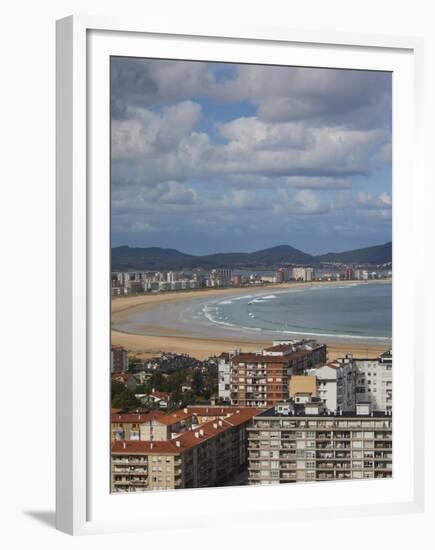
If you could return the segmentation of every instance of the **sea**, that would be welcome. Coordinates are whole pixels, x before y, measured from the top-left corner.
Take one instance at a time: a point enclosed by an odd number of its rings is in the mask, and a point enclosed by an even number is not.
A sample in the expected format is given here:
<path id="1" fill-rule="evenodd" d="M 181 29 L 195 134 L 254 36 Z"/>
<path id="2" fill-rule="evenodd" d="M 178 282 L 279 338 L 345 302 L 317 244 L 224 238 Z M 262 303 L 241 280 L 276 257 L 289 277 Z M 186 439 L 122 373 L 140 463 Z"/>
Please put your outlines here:
<path id="1" fill-rule="evenodd" d="M 142 333 L 142 326 L 147 326 L 146 333 L 150 334 L 150 326 L 187 330 L 191 333 L 215 338 L 226 337 L 235 338 L 242 335 L 251 339 L 285 339 L 304 336 L 321 338 L 325 341 L 348 340 L 372 342 L 390 342 L 392 334 L 392 284 L 380 282 L 367 284 L 355 282 L 343 284 L 310 284 L 278 290 L 250 293 L 248 288 L 245 294 L 226 295 L 207 299 L 204 295 L 200 298 L 167 305 L 135 315 L 125 324 L 114 327 L 129 332 Z"/>

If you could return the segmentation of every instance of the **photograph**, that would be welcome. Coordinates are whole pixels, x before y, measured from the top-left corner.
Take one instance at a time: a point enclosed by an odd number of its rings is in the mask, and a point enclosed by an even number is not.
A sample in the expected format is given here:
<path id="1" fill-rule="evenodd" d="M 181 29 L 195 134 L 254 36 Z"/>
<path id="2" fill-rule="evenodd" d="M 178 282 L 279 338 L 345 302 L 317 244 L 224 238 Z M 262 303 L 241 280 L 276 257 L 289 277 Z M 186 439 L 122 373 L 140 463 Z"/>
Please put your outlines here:
<path id="1" fill-rule="evenodd" d="M 110 57 L 110 187 L 111 263 L 110 284 L 111 303 L 110 382 L 111 386 L 110 492 L 121 493 L 212 487 L 249 486 L 305 482 L 383 479 L 393 478 L 392 401 L 392 72 L 383 71 L 114 56 Z"/>

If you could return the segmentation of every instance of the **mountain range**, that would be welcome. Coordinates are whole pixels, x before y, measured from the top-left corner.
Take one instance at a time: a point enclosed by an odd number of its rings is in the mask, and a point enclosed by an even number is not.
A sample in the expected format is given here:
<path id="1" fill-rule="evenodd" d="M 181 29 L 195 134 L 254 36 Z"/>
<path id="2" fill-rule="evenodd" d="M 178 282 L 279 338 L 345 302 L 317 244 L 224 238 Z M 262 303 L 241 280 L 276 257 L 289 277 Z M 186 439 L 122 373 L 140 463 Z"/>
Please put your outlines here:
<path id="1" fill-rule="evenodd" d="M 248 253 L 244 252 L 222 253 L 200 256 L 183 253 L 177 250 L 157 247 L 140 248 L 121 246 L 112 248 L 112 271 L 157 270 L 167 270 L 201 268 L 208 269 L 223 267 L 235 269 L 248 268 L 272 267 L 289 264 L 304 265 L 316 265 L 329 262 L 339 262 L 349 264 L 361 264 L 378 265 L 392 262 L 392 242 L 354 250 L 335 253 L 332 252 L 315 256 L 308 254 L 289 245 L 283 245 Z"/>

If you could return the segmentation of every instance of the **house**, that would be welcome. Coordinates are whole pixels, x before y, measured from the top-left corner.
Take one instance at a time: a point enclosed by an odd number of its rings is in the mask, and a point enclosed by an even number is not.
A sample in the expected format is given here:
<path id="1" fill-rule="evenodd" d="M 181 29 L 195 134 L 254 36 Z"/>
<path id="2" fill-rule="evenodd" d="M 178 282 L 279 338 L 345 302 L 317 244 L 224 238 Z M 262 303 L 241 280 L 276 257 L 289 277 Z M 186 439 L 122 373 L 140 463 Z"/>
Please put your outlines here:
<path id="1" fill-rule="evenodd" d="M 114 373 L 111 378 L 113 383 L 114 382 L 118 382 L 124 384 L 124 386 L 128 389 L 132 391 L 135 391 L 137 384 L 136 378 L 130 373 L 125 372 L 121 372 L 119 373 Z"/>

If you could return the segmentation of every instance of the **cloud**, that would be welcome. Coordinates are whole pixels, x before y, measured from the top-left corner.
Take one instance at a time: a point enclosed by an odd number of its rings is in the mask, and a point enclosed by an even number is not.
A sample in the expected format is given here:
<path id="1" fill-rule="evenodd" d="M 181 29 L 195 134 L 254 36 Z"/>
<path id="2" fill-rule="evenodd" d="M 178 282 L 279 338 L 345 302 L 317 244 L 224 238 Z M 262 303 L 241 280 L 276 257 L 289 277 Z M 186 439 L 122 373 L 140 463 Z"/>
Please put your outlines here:
<path id="1" fill-rule="evenodd" d="M 344 209 L 358 211 L 358 210 L 373 211 L 391 211 L 392 203 L 391 195 L 385 191 L 377 195 L 377 196 L 367 192 L 361 191 L 354 195 L 348 192 L 339 193 L 335 204 L 335 208 L 340 209 Z"/>
<path id="2" fill-rule="evenodd" d="M 298 191 L 290 196 L 286 191 L 282 191 L 280 195 L 281 200 L 274 205 L 275 210 L 278 215 L 289 214 L 300 215 L 304 216 L 309 215 L 323 215 L 329 212 L 330 208 L 330 204 L 328 202 L 321 200 L 317 194 L 313 191 L 308 189 Z"/>
<path id="3" fill-rule="evenodd" d="M 158 154 L 174 150 L 187 134 L 191 132 L 200 119 L 201 113 L 201 106 L 191 101 L 184 101 L 171 106 L 167 107 L 160 113 L 140 108 L 126 108 L 127 118 L 113 121 L 112 126 L 111 143 L 113 160 L 132 159 L 152 157 Z"/>
<path id="4" fill-rule="evenodd" d="M 187 97 L 212 100 L 230 103 L 247 101 L 256 106 L 259 119 L 270 122 L 296 121 L 311 119 L 319 121 L 327 121 L 347 126 L 372 127 L 391 125 L 391 73 L 368 71 L 258 65 L 219 64 L 195 61 L 181 61 L 114 58 L 111 65 L 112 109 L 114 117 L 124 116 L 126 106 L 146 107 L 166 104 Z"/>
<path id="5" fill-rule="evenodd" d="M 223 199 L 222 204 L 224 208 L 236 209 L 257 210 L 262 210 L 271 208 L 271 204 L 264 200 L 262 196 L 245 189 L 234 189 L 229 197 L 225 196 Z"/>
<path id="6" fill-rule="evenodd" d="M 221 249 L 231 245 L 234 235 L 242 240 L 249 230 L 255 233 L 248 238 L 281 242 L 287 230 L 304 240 L 312 235 L 333 237 L 335 242 L 353 237 L 359 240 L 366 224 L 366 233 L 387 235 L 391 212 L 391 185 L 387 170 L 382 174 L 380 169 L 391 165 L 391 74 L 379 72 L 224 64 L 197 62 L 114 58 L 111 68 L 112 140 L 112 199 L 114 230 L 127 243 L 129 233 L 140 234 L 142 227 L 147 239 L 173 246 L 178 240 L 207 239 Z"/>
<path id="7" fill-rule="evenodd" d="M 329 190 L 334 189 L 349 189 L 352 187 L 352 183 L 351 179 L 345 178 L 321 177 L 293 176 L 286 178 L 286 182 L 289 187 L 305 189 Z"/>

